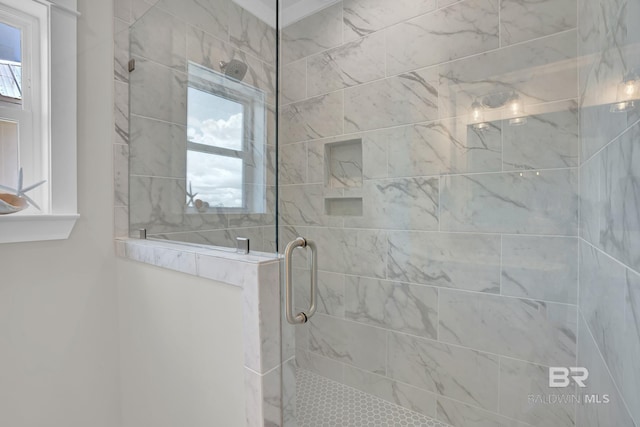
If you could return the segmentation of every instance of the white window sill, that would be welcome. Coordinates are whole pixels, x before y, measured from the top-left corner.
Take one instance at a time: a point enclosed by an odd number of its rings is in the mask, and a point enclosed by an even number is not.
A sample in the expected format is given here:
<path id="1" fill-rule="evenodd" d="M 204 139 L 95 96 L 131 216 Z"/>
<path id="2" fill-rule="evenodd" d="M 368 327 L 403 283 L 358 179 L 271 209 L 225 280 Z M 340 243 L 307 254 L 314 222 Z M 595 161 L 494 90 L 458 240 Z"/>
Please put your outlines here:
<path id="1" fill-rule="evenodd" d="M 0 216 L 0 243 L 11 243 L 68 239 L 75 224 L 80 215 L 76 214 L 49 214 L 47 215 L 6 215 Z"/>

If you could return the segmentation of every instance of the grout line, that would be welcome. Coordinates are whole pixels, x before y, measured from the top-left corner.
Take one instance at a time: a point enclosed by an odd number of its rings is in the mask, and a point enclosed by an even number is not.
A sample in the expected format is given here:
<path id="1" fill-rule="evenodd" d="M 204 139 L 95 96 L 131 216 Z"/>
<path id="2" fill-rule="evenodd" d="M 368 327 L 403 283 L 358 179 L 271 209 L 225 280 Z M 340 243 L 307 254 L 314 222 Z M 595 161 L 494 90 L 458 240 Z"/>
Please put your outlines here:
<path id="1" fill-rule="evenodd" d="M 623 262 L 614 257 L 606 252 L 602 249 L 594 245 L 588 241 L 582 238 L 579 239 L 583 241 L 583 242 L 587 244 L 596 250 L 624 268 L 640 276 L 640 270 L 636 270 L 636 269 L 627 265 Z"/>

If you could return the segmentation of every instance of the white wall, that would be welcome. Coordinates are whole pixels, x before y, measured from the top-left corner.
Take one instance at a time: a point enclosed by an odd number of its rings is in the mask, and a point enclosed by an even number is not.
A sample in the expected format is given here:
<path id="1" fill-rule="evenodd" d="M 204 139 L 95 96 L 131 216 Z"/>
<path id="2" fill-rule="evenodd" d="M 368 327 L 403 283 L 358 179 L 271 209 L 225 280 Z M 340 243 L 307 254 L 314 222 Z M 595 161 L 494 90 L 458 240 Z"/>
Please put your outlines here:
<path id="1" fill-rule="evenodd" d="M 117 309 L 112 218 L 112 186 L 111 139 L 113 98 L 112 91 L 112 6 L 108 1 L 80 0 L 79 45 L 78 143 L 79 209 L 82 216 L 69 240 L 54 242 L 0 245 L 0 425 L 15 427 L 119 427 Z"/>
<path id="2" fill-rule="evenodd" d="M 208 427 L 215 426 L 236 427 L 245 426 L 244 373 L 244 358 L 242 340 L 242 292 L 239 288 L 126 260 L 117 260 L 119 291 L 122 409 L 123 427 Z"/>

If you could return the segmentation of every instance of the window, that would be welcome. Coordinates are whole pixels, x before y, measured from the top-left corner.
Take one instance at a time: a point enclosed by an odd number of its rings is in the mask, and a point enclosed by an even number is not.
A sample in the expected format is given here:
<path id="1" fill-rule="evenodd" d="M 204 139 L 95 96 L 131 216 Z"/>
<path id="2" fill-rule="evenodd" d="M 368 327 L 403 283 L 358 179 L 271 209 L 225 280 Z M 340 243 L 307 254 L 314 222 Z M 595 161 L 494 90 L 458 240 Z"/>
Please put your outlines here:
<path id="1" fill-rule="evenodd" d="M 44 184 L 27 193 L 40 209 L 31 206 L 18 212 L 0 216 L 0 243 L 67 239 L 77 220 L 76 120 L 77 14 L 74 0 L 58 0 L 54 2 L 35 0 L 0 0 L 0 185 L 4 186 L 0 193 L 11 193 L 19 187 L 19 170 L 23 171 L 23 188 L 45 180 Z"/>
<path id="2" fill-rule="evenodd" d="M 216 72 L 190 63 L 188 98 L 187 145 L 187 204 L 201 212 L 211 209 L 222 209 L 232 212 L 257 212 L 263 204 L 264 191 L 257 190 L 258 186 L 252 185 L 258 181 L 260 171 L 254 163 L 255 151 L 257 144 L 265 141 L 256 141 L 253 135 L 260 136 L 264 126 L 264 95 L 261 91 L 230 79 Z"/>
<path id="3" fill-rule="evenodd" d="M 31 1 L 0 0 L 0 168 L 0 184 L 12 188 L 18 187 L 18 171 L 23 168 L 25 186 L 45 180 L 50 182 L 49 169 L 48 83 L 48 38 L 49 24 L 47 6 Z M 49 187 L 46 183 L 28 194 L 42 210 L 40 212 L 31 206 L 28 210 L 30 214 L 50 212 Z"/>

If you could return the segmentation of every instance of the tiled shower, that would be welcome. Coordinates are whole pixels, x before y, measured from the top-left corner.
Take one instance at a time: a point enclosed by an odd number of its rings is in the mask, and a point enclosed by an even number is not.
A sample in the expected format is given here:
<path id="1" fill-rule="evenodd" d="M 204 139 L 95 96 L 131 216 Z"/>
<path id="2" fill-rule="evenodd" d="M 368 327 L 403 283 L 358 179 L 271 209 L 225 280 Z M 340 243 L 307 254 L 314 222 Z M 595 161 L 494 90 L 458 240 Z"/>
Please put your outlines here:
<path id="1" fill-rule="evenodd" d="M 285 18 L 296 2 L 283 2 L 279 39 L 271 21 L 231 0 L 137 0 L 128 19 L 117 20 L 116 45 L 117 144 L 116 218 L 126 218 L 117 229 L 135 236 L 142 227 L 154 238 L 229 247 L 240 237 L 249 237 L 255 251 L 283 253 L 285 245 L 300 235 L 317 243 L 319 264 L 318 311 L 306 325 L 290 326 L 282 320 L 282 377 L 279 414 L 268 425 L 305 426 L 380 425 L 365 412 L 355 420 L 337 412 L 340 400 L 395 408 L 398 414 L 415 414 L 416 425 L 581 427 L 592 426 L 634 427 L 640 424 L 640 103 L 640 3 L 635 0 L 345 0 L 325 3 L 292 21 Z M 264 92 L 264 125 L 247 139 L 255 155 L 247 164 L 256 172 L 244 185 L 264 200 L 260 207 L 242 212 L 219 210 L 185 213 L 187 121 L 188 69 L 194 63 L 218 71 L 218 62 L 241 59 L 250 69 L 243 83 Z M 303 311 L 310 303 L 305 251 L 296 251 L 293 271 L 296 307 Z M 586 387 L 549 388 L 549 368 L 587 367 Z M 555 395 L 608 397 L 608 403 L 545 400 Z M 128 73 L 129 59 L 136 59 L 134 73 Z"/>
<path id="2" fill-rule="evenodd" d="M 640 320 L 640 212 L 638 111 L 611 112 L 619 84 L 638 76 L 640 33 L 629 18 L 640 14 L 640 4 L 631 1 L 553 0 L 532 3 L 514 0 L 419 1 L 343 0 L 282 29 L 282 106 L 280 110 L 279 149 L 281 242 L 299 235 L 315 240 L 319 246 L 320 308 L 307 327 L 296 328 L 295 355 L 297 366 L 454 426 L 632 426 L 638 419 Z M 590 368 L 589 393 L 611 394 L 610 404 L 532 404 L 531 396 L 559 394 L 548 386 L 548 367 L 575 366 Z M 300 295 L 308 294 L 304 269 L 297 272 Z M 305 309 L 308 295 L 298 304 Z"/>

